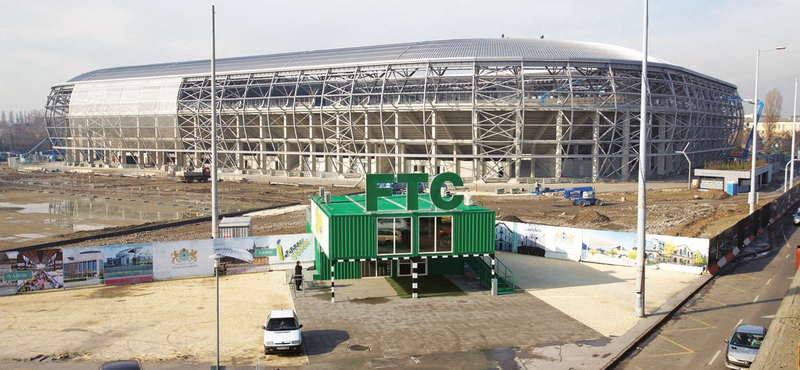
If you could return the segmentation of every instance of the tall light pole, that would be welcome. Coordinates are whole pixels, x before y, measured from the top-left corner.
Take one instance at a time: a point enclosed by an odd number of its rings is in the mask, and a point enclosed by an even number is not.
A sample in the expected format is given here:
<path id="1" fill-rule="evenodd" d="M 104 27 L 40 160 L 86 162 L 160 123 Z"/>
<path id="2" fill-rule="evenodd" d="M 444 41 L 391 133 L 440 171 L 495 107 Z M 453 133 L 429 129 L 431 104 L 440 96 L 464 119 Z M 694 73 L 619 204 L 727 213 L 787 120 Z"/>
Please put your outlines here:
<path id="1" fill-rule="evenodd" d="M 756 176 L 757 144 L 757 136 L 758 112 L 759 108 L 758 99 L 758 86 L 759 62 L 761 51 L 784 50 L 786 47 L 775 47 L 777 48 L 765 49 L 757 49 L 755 84 L 755 89 L 753 101 L 754 101 L 754 108 L 751 144 L 752 148 L 751 163 L 750 185 L 749 200 L 749 213 L 752 214 L 754 212 L 756 204 Z"/>
<path id="2" fill-rule="evenodd" d="M 646 184 L 645 179 L 648 166 L 647 159 L 647 93 L 648 88 L 647 69 L 648 47 L 648 27 L 649 23 L 648 10 L 648 0 L 644 0 L 643 23 L 642 78 L 641 76 L 640 98 L 641 102 L 640 107 L 640 117 L 638 181 L 637 246 L 637 285 L 635 313 L 638 317 L 642 318 L 646 316 L 645 311 L 645 270 L 646 252 L 645 248 L 646 240 Z"/>
<path id="3" fill-rule="evenodd" d="M 214 271 L 216 282 L 216 365 L 215 370 L 220 370 L 220 355 L 219 332 L 219 277 L 220 261 L 223 256 L 217 253 L 215 253 L 208 257 L 214 260 Z"/>
<path id="4" fill-rule="evenodd" d="M 798 78 L 797 76 L 795 79 L 794 98 L 792 128 L 792 136 L 791 155 L 790 159 L 791 163 L 791 168 L 787 179 L 788 185 L 785 190 L 793 186 L 793 180 L 795 171 L 794 167 L 796 148 L 796 143 L 795 139 L 796 135 L 796 126 L 797 104 Z"/>
<path id="5" fill-rule="evenodd" d="M 212 158 L 211 179 L 212 183 L 211 187 L 212 193 L 212 239 L 218 238 L 219 231 L 218 212 L 219 214 L 218 203 L 218 168 L 217 161 L 218 157 L 217 152 L 217 111 L 216 107 L 217 103 L 216 94 L 216 79 L 215 56 L 215 12 L 213 4 L 212 7 L 212 46 L 211 69 L 211 110 L 212 114 L 211 121 L 211 136 Z"/>

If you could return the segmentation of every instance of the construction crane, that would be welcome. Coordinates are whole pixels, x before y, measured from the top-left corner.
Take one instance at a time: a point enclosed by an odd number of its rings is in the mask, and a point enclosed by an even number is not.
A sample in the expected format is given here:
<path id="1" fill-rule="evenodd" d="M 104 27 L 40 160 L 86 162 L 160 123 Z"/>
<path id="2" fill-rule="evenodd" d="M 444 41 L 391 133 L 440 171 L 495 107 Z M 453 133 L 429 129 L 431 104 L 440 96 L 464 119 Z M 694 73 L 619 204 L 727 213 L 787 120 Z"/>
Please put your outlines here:
<path id="1" fill-rule="evenodd" d="M 751 144 L 753 136 L 752 131 L 747 139 L 746 143 L 743 149 L 742 155 L 739 160 L 740 163 L 744 161 L 748 155 L 749 148 Z M 758 99 L 758 108 L 756 118 L 753 125 L 752 129 L 757 133 L 756 124 L 760 119 L 764 107 L 764 103 Z M 754 105 L 754 102 L 750 99 L 723 99 L 723 101 L 740 101 L 749 103 Z"/>
<path id="2" fill-rule="evenodd" d="M 44 143 L 49 141 L 49 138 L 45 138 L 37 144 L 31 149 L 27 152 L 23 154 L 20 155 L 20 160 L 21 162 L 25 162 L 26 157 L 33 153 Z"/>

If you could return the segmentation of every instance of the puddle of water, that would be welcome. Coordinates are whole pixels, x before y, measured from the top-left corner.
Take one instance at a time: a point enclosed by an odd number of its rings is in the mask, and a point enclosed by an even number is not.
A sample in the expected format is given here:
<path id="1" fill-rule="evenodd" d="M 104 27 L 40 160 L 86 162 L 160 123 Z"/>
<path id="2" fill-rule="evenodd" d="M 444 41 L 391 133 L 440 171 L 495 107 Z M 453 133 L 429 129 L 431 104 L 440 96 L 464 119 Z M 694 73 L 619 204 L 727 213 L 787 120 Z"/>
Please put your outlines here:
<path id="1" fill-rule="evenodd" d="M 0 207 L 6 227 L 0 227 L 0 240 L 11 240 L 24 241 L 53 235 L 78 231 L 95 230 L 111 227 L 135 225 L 153 222 L 182 220 L 200 216 L 197 211 L 188 212 L 186 205 L 174 205 L 170 202 L 162 203 L 124 200 L 120 202 L 114 198 L 105 199 L 101 197 L 65 197 L 42 195 L 40 199 L 47 202 L 16 203 L 10 202 L 0 202 Z"/>

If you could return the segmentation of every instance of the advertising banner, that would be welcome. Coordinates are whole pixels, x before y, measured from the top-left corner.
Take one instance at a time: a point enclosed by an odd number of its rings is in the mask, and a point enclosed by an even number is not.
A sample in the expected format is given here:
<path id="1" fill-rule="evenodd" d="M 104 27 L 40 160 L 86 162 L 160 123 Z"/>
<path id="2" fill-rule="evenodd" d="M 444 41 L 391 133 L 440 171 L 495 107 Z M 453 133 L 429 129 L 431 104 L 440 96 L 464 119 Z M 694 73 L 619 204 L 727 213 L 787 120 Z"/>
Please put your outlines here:
<path id="1" fill-rule="evenodd" d="M 214 240 L 214 252 L 224 256 L 222 260 L 226 273 L 231 274 L 274 270 L 287 269 L 292 269 L 297 261 L 308 262 L 314 261 L 313 234 L 304 234 L 265 236 Z"/>
<path id="2" fill-rule="evenodd" d="M 63 261 L 61 249 L 45 249 L 41 250 L 32 250 L 16 252 L 5 252 L 10 262 L 10 272 L 14 273 L 7 276 L 10 278 L 15 279 L 13 284 L 16 286 L 16 292 L 36 291 L 54 289 L 60 289 L 64 287 L 63 274 Z M 2 275 L 6 278 L 6 271 Z"/>
<path id="3" fill-rule="evenodd" d="M 208 257 L 214 254 L 214 244 L 212 239 L 180 241 L 173 242 L 153 243 L 153 275 L 156 280 L 206 275 L 213 275 L 213 259 Z"/>
<path id="4" fill-rule="evenodd" d="M 611 231 L 568 228 L 513 222 L 497 221 L 495 229 L 495 249 L 527 254 L 539 255 L 547 257 L 608 264 L 632 266 L 636 266 L 638 234 L 634 233 Z M 650 265 L 657 265 L 661 268 L 696 273 L 700 273 L 708 262 L 709 239 L 703 239 L 647 234 L 645 243 L 646 263 Z"/>
<path id="5" fill-rule="evenodd" d="M 66 248 L 62 249 L 64 260 L 64 284 L 66 288 L 93 285 L 99 285 L 103 284 L 102 276 L 103 274 L 103 266 L 104 256 L 102 247 L 82 247 L 80 248 Z"/>
<path id="6" fill-rule="evenodd" d="M 105 285 L 115 285 L 148 282 L 153 280 L 153 245 L 150 243 L 142 243 L 140 244 L 114 245 L 103 247 L 104 264 L 103 277 Z"/>
<path id="7" fill-rule="evenodd" d="M 330 256 L 329 247 L 329 240 L 330 230 L 329 232 L 330 225 L 328 216 L 323 212 L 315 202 L 311 202 L 311 214 L 312 232 L 316 238 L 319 247 L 326 255 Z"/>

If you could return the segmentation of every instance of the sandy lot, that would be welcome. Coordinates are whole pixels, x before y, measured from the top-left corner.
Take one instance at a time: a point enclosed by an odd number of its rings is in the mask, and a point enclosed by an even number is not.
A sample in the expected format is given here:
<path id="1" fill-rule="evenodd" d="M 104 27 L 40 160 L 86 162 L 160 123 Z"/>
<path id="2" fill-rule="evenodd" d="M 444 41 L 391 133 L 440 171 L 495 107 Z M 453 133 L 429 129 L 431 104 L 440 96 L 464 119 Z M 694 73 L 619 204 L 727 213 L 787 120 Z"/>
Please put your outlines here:
<path id="1" fill-rule="evenodd" d="M 215 333 L 216 315 L 215 278 L 208 277 L 153 282 L 142 284 L 107 287 L 95 287 L 21 294 L 2 298 L 0 328 L 0 362 L 5 363 L 67 359 L 74 361 L 95 363 L 123 358 L 136 358 L 144 362 L 178 361 L 188 363 L 212 363 L 216 362 Z M 308 364 L 306 356 L 263 355 L 263 333 L 261 327 L 268 311 L 275 309 L 295 309 L 283 271 L 273 272 L 226 276 L 220 276 L 220 351 L 225 354 L 225 363 L 230 366 L 251 365 L 268 360 L 272 366 L 285 366 Z"/>

